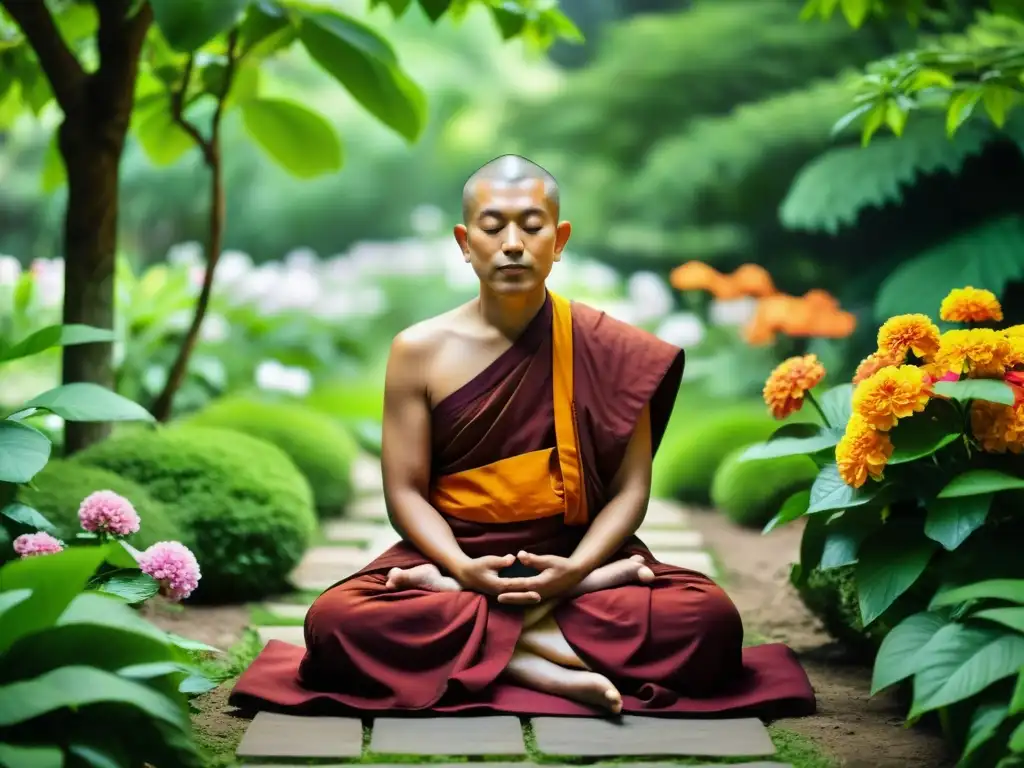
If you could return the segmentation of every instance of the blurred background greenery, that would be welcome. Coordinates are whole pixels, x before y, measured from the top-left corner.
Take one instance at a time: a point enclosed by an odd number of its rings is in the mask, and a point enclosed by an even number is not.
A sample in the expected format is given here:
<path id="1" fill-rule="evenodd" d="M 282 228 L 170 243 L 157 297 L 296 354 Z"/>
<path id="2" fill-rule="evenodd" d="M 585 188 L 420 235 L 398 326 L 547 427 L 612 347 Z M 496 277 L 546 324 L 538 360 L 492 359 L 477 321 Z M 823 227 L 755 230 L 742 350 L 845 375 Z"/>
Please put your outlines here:
<path id="1" fill-rule="evenodd" d="M 561 7 L 587 38 L 582 44 L 562 40 L 542 54 L 518 39 L 505 41 L 485 8 L 470 5 L 464 19 L 430 22 L 416 3 L 398 19 L 382 4 L 337 0 L 332 3 L 383 33 L 428 97 L 429 121 L 419 140 L 410 144 L 372 118 L 298 48 L 264 64 L 260 92 L 315 105 L 342 138 L 345 161 L 341 171 L 303 180 L 289 174 L 246 139 L 243 118 L 229 113 L 223 135 L 227 209 L 225 243 L 211 307 L 175 409 L 175 417 L 271 436 L 307 468 L 318 507 L 343 508 L 346 481 L 336 467 L 316 467 L 317 451 L 289 444 L 288 429 L 312 439 L 288 408 L 299 406 L 330 415 L 346 436 L 332 439 L 331 462 L 378 447 L 384 361 L 390 340 L 400 328 L 467 299 L 477 288 L 449 233 L 459 218 L 461 184 L 476 167 L 501 153 L 523 153 L 554 172 L 562 187 L 564 216 L 575 224 L 569 255 L 553 275 L 553 288 L 687 347 L 688 367 L 675 416 L 656 465 L 656 492 L 700 503 L 712 501 L 757 525 L 774 502 L 744 498 L 744 473 L 737 470 L 714 491 L 714 475 L 738 448 L 770 435 L 773 426 L 759 398 L 765 375 L 785 356 L 802 350 L 819 354 L 833 382 L 844 381 L 871 350 L 879 322 L 895 313 L 921 311 L 934 315 L 948 288 L 971 284 L 1002 294 L 1011 323 L 1024 311 L 1019 295 L 1024 269 L 1023 121 L 1013 115 L 1001 129 L 985 119 L 971 120 L 950 140 L 941 112 L 915 114 L 900 139 L 884 131 L 862 148 L 858 125 L 832 130 L 854 104 L 853 79 L 871 62 L 938 36 L 1020 35 L 1000 17 L 975 16 L 974 2 L 951 2 L 916 29 L 901 19 L 871 18 L 858 30 L 842 19 L 802 21 L 800 0 L 563 0 Z M 188 324 L 202 278 L 209 199 L 206 169 L 197 150 L 162 163 L 160 141 L 141 142 L 131 135 L 121 165 L 116 364 L 118 391 L 146 405 L 160 392 Z M 59 320 L 62 290 L 61 229 L 67 191 L 52 163 L 56 109 L 27 114 L 10 88 L 0 102 L 0 314 L 0 334 L 12 339 Z M 752 334 L 760 299 L 756 290 L 687 290 L 674 269 L 698 261 L 727 276 L 745 264 L 763 267 L 775 290 L 796 298 L 815 292 L 826 296 L 823 313 L 841 312 L 843 329 Z M 14 405 L 58 380 L 60 356 L 54 351 L 5 367 L 0 404 Z M 773 500 L 807 482 L 806 466 L 781 467 Z M 40 422 L 60 441 L 59 418 Z"/>

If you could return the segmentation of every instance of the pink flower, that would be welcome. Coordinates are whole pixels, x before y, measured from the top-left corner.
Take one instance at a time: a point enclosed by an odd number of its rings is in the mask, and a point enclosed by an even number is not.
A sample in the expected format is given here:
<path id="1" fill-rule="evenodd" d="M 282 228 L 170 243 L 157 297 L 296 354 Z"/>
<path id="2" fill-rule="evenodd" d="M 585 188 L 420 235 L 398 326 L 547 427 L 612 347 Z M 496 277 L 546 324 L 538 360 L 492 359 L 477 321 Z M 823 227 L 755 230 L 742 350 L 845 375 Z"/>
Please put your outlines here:
<path id="1" fill-rule="evenodd" d="M 23 534 L 14 539 L 13 544 L 14 551 L 23 558 L 31 556 L 53 554 L 63 551 L 63 543 L 45 531 L 27 534 Z"/>
<path id="2" fill-rule="evenodd" d="M 154 544 L 139 555 L 137 559 L 141 570 L 160 583 L 162 594 L 175 602 L 188 597 L 197 588 L 201 575 L 199 565 L 193 553 L 178 541 L 162 541 Z"/>
<path id="3" fill-rule="evenodd" d="M 140 518 L 130 501 L 110 490 L 101 490 L 91 494 L 82 501 L 78 514 L 81 525 L 87 531 L 97 533 L 107 533 L 124 536 L 137 532 L 140 527 Z"/>

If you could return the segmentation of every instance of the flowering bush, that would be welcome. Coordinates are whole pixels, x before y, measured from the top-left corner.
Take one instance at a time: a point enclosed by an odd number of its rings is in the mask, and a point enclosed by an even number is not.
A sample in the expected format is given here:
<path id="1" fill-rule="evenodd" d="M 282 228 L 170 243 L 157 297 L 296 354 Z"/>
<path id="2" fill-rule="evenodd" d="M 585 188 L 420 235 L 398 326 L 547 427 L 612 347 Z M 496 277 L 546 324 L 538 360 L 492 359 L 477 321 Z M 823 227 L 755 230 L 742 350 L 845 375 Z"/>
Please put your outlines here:
<path id="1" fill-rule="evenodd" d="M 1012 498 L 1024 485 L 1024 326 L 998 328 L 1003 312 L 994 294 L 970 287 L 950 292 L 938 314 L 943 322 L 969 324 L 943 332 L 926 314 L 891 317 L 879 328 L 876 351 L 861 363 L 852 383 L 836 385 L 817 397 L 812 391 L 825 374 L 810 356 L 786 361 L 774 371 L 764 389 L 765 402 L 779 418 L 811 402 L 820 415 L 821 424 L 786 424 L 767 441 L 748 448 L 744 460 L 803 454 L 814 459 L 820 470 L 811 487 L 788 498 L 765 531 L 800 518 L 806 518 L 799 564 L 794 567 L 793 580 L 799 587 L 812 573 L 851 566 L 863 626 L 893 618 L 889 612 L 900 598 L 924 593 L 923 599 L 885 636 L 875 662 L 873 692 L 913 679 L 910 721 L 937 712 L 947 733 L 963 751 L 963 765 L 995 765 L 1003 754 L 1024 751 L 1024 563 L 1016 545 L 1004 557 L 997 546 L 1021 535 L 1023 519 Z"/>

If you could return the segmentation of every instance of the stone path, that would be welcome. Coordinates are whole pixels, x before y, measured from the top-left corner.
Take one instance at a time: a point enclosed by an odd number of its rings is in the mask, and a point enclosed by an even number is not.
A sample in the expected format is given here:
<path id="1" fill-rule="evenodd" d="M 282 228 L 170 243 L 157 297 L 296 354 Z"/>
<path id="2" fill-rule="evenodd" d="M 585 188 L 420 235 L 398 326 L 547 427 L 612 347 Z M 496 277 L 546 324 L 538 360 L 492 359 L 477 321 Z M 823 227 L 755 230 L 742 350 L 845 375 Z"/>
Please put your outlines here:
<path id="1" fill-rule="evenodd" d="M 626 716 L 618 720 L 538 717 L 526 721 L 516 717 L 379 718 L 366 723 L 358 719 L 329 717 L 298 717 L 260 712 L 251 724 L 237 750 L 238 757 L 265 766 L 270 759 L 339 760 L 357 759 L 386 766 L 389 755 L 408 765 L 410 756 L 489 758 L 485 768 L 499 768 L 506 764 L 489 760 L 495 757 L 516 760 L 512 765 L 529 768 L 527 744 L 532 738 L 536 751 L 556 761 L 560 757 L 616 758 L 624 756 L 735 758 L 771 757 L 776 750 L 764 725 L 758 719 L 666 719 Z M 343 518 L 327 522 L 323 529 L 325 544 L 310 549 L 292 577 L 294 584 L 311 597 L 363 566 L 400 539 L 388 523 L 383 501 L 379 469 L 374 460 L 362 460 L 352 469 L 359 496 Z M 687 528 L 687 512 L 671 501 L 654 499 L 639 534 L 659 559 L 715 576 L 714 560 L 704 549 L 701 535 Z M 256 627 L 264 642 L 275 639 L 301 646 L 305 643 L 301 625 L 309 603 L 263 603 L 263 611 L 282 623 Z M 778 762 L 730 763 L 736 768 L 787 768 Z M 459 762 L 459 768 L 471 768 L 474 763 Z M 642 763 L 648 768 L 663 764 Z"/>

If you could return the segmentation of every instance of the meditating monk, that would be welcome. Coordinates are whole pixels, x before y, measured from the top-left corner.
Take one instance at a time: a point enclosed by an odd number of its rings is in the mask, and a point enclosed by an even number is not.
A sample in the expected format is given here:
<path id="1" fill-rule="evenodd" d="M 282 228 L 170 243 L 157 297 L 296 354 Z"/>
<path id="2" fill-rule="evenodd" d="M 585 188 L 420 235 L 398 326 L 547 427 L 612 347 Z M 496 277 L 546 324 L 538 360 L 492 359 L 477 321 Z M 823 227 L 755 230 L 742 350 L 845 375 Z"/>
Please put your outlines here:
<path id="1" fill-rule="evenodd" d="M 805 714 L 814 711 L 814 697 L 806 676 L 789 649 L 776 644 L 742 650 L 743 629 L 737 610 L 725 592 L 704 574 L 658 561 L 635 535 L 649 503 L 652 463 L 674 403 L 683 373 L 683 350 L 594 309 L 550 293 L 544 282 L 570 239 L 570 223 L 561 221 L 558 188 L 550 174 L 521 156 L 504 156 L 486 165 L 470 178 L 464 190 L 464 223 L 455 227 L 455 238 L 480 283 L 480 295 L 461 307 L 408 328 L 394 339 L 386 373 L 383 425 L 382 474 L 389 517 L 404 540 L 318 597 L 305 617 L 305 650 L 273 640 L 236 684 L 231 703 L 296 712 L 492 711 L 530 715 L 732 712 Z"/>

